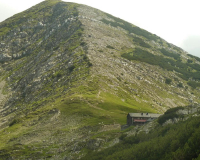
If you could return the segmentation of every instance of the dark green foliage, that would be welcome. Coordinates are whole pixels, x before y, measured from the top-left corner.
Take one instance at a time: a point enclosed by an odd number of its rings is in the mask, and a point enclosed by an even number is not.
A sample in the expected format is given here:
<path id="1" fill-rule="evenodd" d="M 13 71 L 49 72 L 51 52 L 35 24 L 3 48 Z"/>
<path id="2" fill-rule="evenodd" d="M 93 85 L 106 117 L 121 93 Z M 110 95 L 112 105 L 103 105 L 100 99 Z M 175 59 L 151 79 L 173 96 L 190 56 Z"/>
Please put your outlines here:
<path id="1" fill-rule="evenodd" d="M 131 52 L 130 52 L 122 54 L 122 58 L 123 57 L 129 60 L 135 60 L 148 63 L 152 65 L 157 65 L 164 69 L 168 70 L 169 71 L 173 71 L 173 70 L 179 73 L 178 76 L 185 80 L 187 80 L 190 78 L 192 78 L 196 80 L 200 80 L 200 65 L 198 64 L 190 64 L 181 62 L 179 58 L 177 61 L 169 58 L 164 58 L 163 56 L 155 55 L 145 50 L 143 50 L 139 48 L 134 48 L 136 49 Z M 187 71 L 191 68 L 197 71 L 195 72 L 193 72 Z"/>
<path id="2" fill-rule="evenodd" d="M 195 63 L 196 64 L 188 64 L 188 66 L 189 66 L 193 69 L 198 70 L 196 71 L 200 71 L 200 65 Z"/>
<path id="3" fill-rule="evenodd" d="M 84 55 L 83 60 L 87 62 L 88 66 L 90 67 L 94 64 L 92 64 L 87 56 L 88 55 Z"/>
<path id="4" fill-rule="evenodd" d="M 58 46 L 57 46 L 53 48 L 54 51 L 58 49 L 60 47 Z"/>
<path id="5" fill-rule="evenodd" d="M 195 81 L 188 81 L 190 82 L 186 83 L 194 89 L 198 87 L 200 87 L 200 83 Z"/>
<path id="6" fill-rule="evenodd" d="M 123 135 L 121 138 L 122 142 L 112 147 L 99 152 L 88 153 L 82 160 L 90 159 L 95 160 L 118 160 L 116 159 L 123 160 L 170 160 L 191 160 L 199 157 L 200 153 L 200 135 L 199 137 L 200 131 L 200 121 L 199 117 L 192 117 L 183 122 L 183 121 L 176 124 L 172 124 L 164 126 L 158 126 L 148 134 L 142 133 L 141 132 L 134 136 L 124 138 Z M 169 114 L 173 114 L 179 109 L 170 109 Z M 181 107 L 178 108 L 181 109 Z"/>
<path id="7" fill-rule="evenodd" d="M 196 56 L 190 54 L 186 54 L 189 56 L 195 59 L 200 62 L 200 58 Z"/>
<path id="8" fill-rule="evenodd" d="M 86 42 L 81 42 L 80 44 L 81 46 L 85 46 L 86 44 Z"/>
<path id="9" fill-rule="evenodd" d="M 18 123 L 18 120 L 17 119 L 13 119 L 9 125 L 9 127 L 13 126 L 14 124 Z"/>
<path id="10" fill-rule="evenodd" d="M 166 111 L 164 115 L 160 116 L 158 119 L 158 123 L 162 125 L 163 123 L 170 119 L 179 118 L 181 118 L 181 115 L 178 115 L 176 112 L 179 110 L 183 109 L 183 107 L 175 107 L 177 108 L 172 108 Z"/>
<path id="11" fill-rule="evenodd" d="M 107 16 L 113 19 L 114 19 L 115 22 L 106 20 L 107 19 L 100 20 L 106 24 L 108 24 L 114 27 L 120 27 L 126 30 L 130 33 L 133 33 L 137 35 L 142 36 L 148 39 L 149 40 L 151 40 L 158 41 L 156 40 L 160 38 L 156 36 L 157 35 L 152 34 L 149 32 L 142 29 L 138 27 L 134 26 L 131 24 L 119 18 L 117 18 L 109 14 L 107 14 Z"/>
<path id="12" fill-rule="evenodd" d="M 127 136 L 127 134 L 122 134 L 119 138 L 120 140 L 124 140 Z"/>
<path id="13" fill-rule="evenodd" d="M 170 78 L 166 78 L 165 83 L 167 84 L 171 84 L 172 80 Z"/>
<path id="14" fill-rule="evenodd" d="M 179 110 L 181 110 L 185 108 L 181 106 L 178 107 L 172 108 L 171 108 L 166 111 L 165 114 L 174 113 L 178 111 Z"/>
<path id="15" fill-rule="evenodd" d="M 176 60 L 180 59 L 180 55 L 175 53 L 170 52 L 167 50 L 163 48 L 159 50 L 161 51 L 159 52 L 163 53 L 163 55 L 174 58 Z"/>
<path id="16" fill-rule="evenodd" d="M 151 48 L 151 47 L 148 43 L 144 42 L 144 40 L 138 37 L 134 37 L 133 42 L 134 42 L 139 45 L 146 48 Z"/>
<path id="17" fill-rule="evenodd" d="M 177 87 L 182 88 L 183 88 L 183 85 L 180 81 L 177 85 Z"/>
<path id="18" fill-rule="evenodd" d="M 62 73 L 60 73 L 59 71 L 54 74 L 52 74 L 52 77 L 53 79 L 56 78 L 58 79 L 62 77 Z"/>
<path id="19" fill-rule="evenodd" d="M 89 60 L 88 65 L 89 67 L 93 66 L 93 65 Z"/>
<path id="20" fill-rule="evenodd" d="M 57 73 L 56 77 L 59 78 L 63 77 L 62 76 L 62 74 L 61 73 Z"/>
<path id="21" fill-rule="evenodd" d="M 110 49 L 115 49 L 115 48 L 109 45 L 105 46 Z"/>
<path id="22" fill-rule="evenodd" d="M 120 81 L 121 81 L 123 80 L 119 77 L 116 78 Z"/>
<path id="23" fill-rule="evenodd" d="M 74 69 L 75 67 L 75 66 L 73 65 L 68 68 L 71 73 Z"/>
<path id="24" fill-rule="evenodd" d="M 187 63 L 193 63 L 193 61 L 189 59 L 188 58 Z"/>

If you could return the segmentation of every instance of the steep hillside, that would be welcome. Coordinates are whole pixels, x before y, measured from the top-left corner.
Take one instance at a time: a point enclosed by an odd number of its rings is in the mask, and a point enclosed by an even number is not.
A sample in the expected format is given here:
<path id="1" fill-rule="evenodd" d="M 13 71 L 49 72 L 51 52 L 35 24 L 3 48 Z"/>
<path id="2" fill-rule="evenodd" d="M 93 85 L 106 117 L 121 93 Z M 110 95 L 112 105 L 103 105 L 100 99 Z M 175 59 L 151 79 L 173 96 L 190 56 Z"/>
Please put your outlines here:
<path id="1" fill-rule="evenodd" d="M 68 3 L 57 0 L 47 0 L 0 23 L 0 103 L 0 156 L 4 159 L 26 159 L 30 158 L 37 159 L 43 158 L 60 159 L 76 159 L 82 157 L 90 151 L 106 148 L 119 142 L 119 137 L 124 131 L 120 131 L 120 125 L 126 124 L 126 116 L 128 112 L 144 112 L 163 113 L 168 109 L 173 107 L 199 103 L 200 83 L 200 59 L 188 54 L 183 50 L 140 28 L 108 14 L 87 6 L 73 3 Z"/>

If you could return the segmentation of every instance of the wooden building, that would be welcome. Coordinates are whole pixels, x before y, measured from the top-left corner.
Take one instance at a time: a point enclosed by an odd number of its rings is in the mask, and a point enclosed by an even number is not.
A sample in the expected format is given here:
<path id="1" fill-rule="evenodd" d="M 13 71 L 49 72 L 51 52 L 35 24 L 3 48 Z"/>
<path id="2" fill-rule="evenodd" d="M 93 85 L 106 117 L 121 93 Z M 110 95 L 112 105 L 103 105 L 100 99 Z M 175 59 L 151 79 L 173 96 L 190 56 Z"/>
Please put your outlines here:
<path id="1" fill-rule="evenodd" d="M 158 118 L 158 117 L 162 115 L 162 114 L 146 113 L 128 113 L 127 118 L 127 125 L 142 125 L 151 121 Z"/>

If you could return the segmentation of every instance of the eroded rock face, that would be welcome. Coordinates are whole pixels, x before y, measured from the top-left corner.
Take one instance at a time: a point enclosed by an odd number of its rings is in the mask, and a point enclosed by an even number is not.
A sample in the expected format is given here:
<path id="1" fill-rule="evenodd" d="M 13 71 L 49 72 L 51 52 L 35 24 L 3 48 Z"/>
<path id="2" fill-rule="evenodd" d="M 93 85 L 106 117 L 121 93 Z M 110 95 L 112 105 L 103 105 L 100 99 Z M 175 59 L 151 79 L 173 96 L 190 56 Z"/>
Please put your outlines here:
<path id="1" fill-rule="evenodd" d="M 6 62 L 11 60 L 13 58 L 9 55 L 4 53 L 2 54 L 0 54 L 0 62 Z"/>

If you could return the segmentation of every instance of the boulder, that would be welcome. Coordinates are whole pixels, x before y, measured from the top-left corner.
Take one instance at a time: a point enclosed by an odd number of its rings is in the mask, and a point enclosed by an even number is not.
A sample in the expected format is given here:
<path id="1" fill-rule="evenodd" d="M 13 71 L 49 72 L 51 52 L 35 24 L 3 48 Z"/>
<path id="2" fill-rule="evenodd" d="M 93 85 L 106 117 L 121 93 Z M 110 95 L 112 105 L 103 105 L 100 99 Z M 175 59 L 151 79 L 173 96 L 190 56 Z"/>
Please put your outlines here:
<path id="1" fill-rule="evenodd" d="M 12 58 L 10 55 L 6 54 L 0 54 L 0 62 L 3 62 L 10 61 Z"/>

